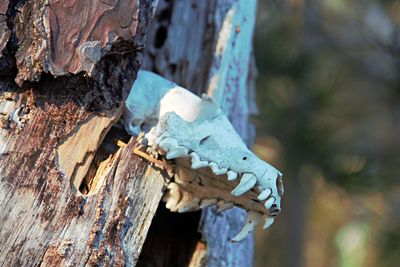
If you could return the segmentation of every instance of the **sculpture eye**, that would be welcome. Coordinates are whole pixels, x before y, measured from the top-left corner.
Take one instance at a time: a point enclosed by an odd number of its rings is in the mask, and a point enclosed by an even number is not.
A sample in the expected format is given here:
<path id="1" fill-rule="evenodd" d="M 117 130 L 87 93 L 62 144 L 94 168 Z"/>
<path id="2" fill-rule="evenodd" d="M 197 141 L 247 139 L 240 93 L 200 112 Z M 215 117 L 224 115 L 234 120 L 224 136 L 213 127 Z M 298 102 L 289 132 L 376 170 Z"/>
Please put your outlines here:
<path id="1" fill-rule="evenodd" d="M 199 143 L 201 144 L 199 145 L 204 145 L 207 140 L 210 136 L 205 136 L 207 137 L 202 138 Z"/>
<path id="2" fill-rule="evenodd" d="M 142 122 L 140 125 L 140 129 L 145 132 L 147 132 L 154 126 L 151 124 L 146 122 Z"/>
<path id="3" fill-rule="evenodd" d="M 133 119 L 130 123 L 131 127 L 135 127 L 139 126 L 140 127 L 143 122 L 143 119 Z"/>
<path id="4" fill-rule="evenodd" d="M 243 157 L 243 159 L 242 157 L 243 161 L 247 160 L 247 157 Z"/>

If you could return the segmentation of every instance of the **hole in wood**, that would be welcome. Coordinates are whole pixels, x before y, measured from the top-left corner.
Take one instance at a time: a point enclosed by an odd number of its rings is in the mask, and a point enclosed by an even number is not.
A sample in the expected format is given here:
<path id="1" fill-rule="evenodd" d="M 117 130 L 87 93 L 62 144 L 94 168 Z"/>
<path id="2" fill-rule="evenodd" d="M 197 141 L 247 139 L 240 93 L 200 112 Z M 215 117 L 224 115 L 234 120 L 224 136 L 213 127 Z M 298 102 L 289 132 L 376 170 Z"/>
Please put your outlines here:
<path id="1" fill-rule="evenodd" d="M 165 21 L 170 21 L 171 15 L 171 10 L 168 8 L 164 9 L 163 9 L 158 16 L 157 20 L 160 22 Z"/>
<path id="2" fill-rule="evenodd" d="M 115 158 L 115 155 L 119 148 L 118 142 L 128 143 L 130 137 L 127 132 L 123 129 L 113 126 L 112 126 L 110 130 L 105 137 L 99 148 L 96 153 L 93 159 L 86 175 L 82 181 L 79 187 L 79 192 L 85 195 L 96 194 L 98 190 L 103 182 L 104 175 L 107 174 Z"/>
<path id="3" fill-rule="evenodd" d="M 164 44 L 167 37 L 167 31 L 166 27 L 162 26 L 160 26 L 157 30 L 155 38 L 155 41 L 154 46 L 157 48 L 161 48 Z"/>
<path id="4" fill-rule="evenodd" d="M 195 257 L 198 250 L 206 250 L 205 245 L 200 246 L 198 245 L 201 239 L 201 235 L 198 231 L 198 227 L 201 215 L 200 211 L 185 213 L 174 213 L 165 208 L 165 203 L 160 203 L 157 210 L 156 214 L 153 219 L 141 252 L 137 265 L 137 267 L 158 266 L 190 266 L 191 259 Z"/>
<path id="5" fill-rule="evenodd" d="M 169 65 L 170 67 L 171 73 L 174 74 L 175 74 L 177 67 L 177 65 L 175 64 L 171 64 Z"/>

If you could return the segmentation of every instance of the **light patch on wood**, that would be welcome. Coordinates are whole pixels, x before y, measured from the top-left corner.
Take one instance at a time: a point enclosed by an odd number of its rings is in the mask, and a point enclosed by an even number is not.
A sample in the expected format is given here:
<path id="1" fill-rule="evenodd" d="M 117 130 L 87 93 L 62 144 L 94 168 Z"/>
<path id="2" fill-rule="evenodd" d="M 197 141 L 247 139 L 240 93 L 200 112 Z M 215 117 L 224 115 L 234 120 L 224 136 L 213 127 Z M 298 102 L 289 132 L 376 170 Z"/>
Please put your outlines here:
<path id="1" fill-rule="evenodd" d="M 199 241 L 196 245 L 196 247 L 188 266 L 189 267 L 202 267 L 206 266 L 206 265 L 207 245 L 203 242 L 201 242 Z"/>
<path id="2" fill-rule="evenodd" d="M 220 105 L 224 112 L 231 111 L 230 102 L 225 100 L 230 98 L 229 93 L 238 87 L 239 99 L 244 106 L 243 111 L 247 111 L 246 94 L 247 82 L 252 51 L 252 40 L 255 21 L 255 16 L 257 4 L 256 1 L 235 1 L 225 15 L 221 23 L 221 27 L 216 34 L 216 42 L 214 58 L 210 69 L 207 90 L 207 94 L 210 96 Z"/>
<path id="3" fill-rule="evenodd" d="M 158 206 L 163 195 L 163 177 L 157 169 L 150 167 L 146 169 L 145 174 L 139 179 L 136 177 L 129 177 L 130 180 L 134 180 L 129 184 L 134 185 L 127 189 L 129 196 L 138 196 L 137 190 L 142 190 L 140 197 L 135 201 L 135 205 L 129 206 L 126 211 L 125 216 L 133 224 L 126 232 L 123 238 L 124 248 L 124 255 L 133 255 L 133 261 L 130 263 L 131 257 L 126 257 L 126 266 L 135 266 L 143 247 L 143 243 L 145 242 L 147 234 Z M 118 169 L 115 175 L 119 177 Z"/>
<path id="4" fill-rule="evenodd" d="M 10 121 L 14 112 L 17 108 L 17 104 L 15 100 L 13 95 L 9 92 L 4 92 L 0 97 L 0 158 L 5 156 L 9 154 L 11 145 L 15 139 L 15 134 L 10 134 L 10 128 L 9 130 Z M 2 169 L 0 165 L 0 173 Z"/>
<path id="5" fill-rule="evenodd" d="M 117 157 L 116 154 L 112 154 L 114 155 L 111 155 L 105 160 L 100 163 L 96 171 L 96 172 L 95 176 L 91 179 L 90 184 L 88 187 L 89 189 L 89 193 L 88 191 L 87 196 L 93 195 L 97 193 L 101 187 L 105 179 L 109 172 L 112 168 L 114 160 L 118 158 Z M 80 186 L 76 187 L 74 188 L 80 188 L 78 187 Z"/>
<path id="6" fill-rule="evenodd" d="M 79 187 L 88 170 L 93 159 L 96 151 L 110 128 L 116 121 L 119 117 L 121 112 L 120 110 L 111 112 L 106 116 L 101 116 L 95 115 L 91 117 L 73 131 L 57 149 L 57 163 L 58 169 L 64 173 L 70 180 L 75 193 L 79 194 Z M 103 176 L 99 174 L 98 178 Z M 100 172 L 103 173 L 104 169 Z M 96 181 L 97 184 L 100 181 Z"/>

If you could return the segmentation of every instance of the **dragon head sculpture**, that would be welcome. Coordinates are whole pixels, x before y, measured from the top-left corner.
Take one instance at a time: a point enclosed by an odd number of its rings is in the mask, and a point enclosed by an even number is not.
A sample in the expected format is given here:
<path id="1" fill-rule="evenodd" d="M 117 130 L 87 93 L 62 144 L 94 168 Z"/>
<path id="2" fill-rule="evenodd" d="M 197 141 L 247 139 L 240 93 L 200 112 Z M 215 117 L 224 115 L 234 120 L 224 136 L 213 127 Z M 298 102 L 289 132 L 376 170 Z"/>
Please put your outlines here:
<path id="1" fill-rule="evenodd" d="M 187 90 L 155 74 L 147 71 L 139 71 L 138 76 L 128 97 L 124 114 L 124 124 L 127 131 L 133 135 L 137 135 L 142 131 L 146 132 L 145 139 L 149 150 L 169 160 L 174 160 L 174 175 L 172 181 L 167 185 L 168 191 L 164 198 L 166 205 L 171 211 L 186 212 L 198 210 L 209 206 L 216 205 L 220 211 L 236 206 L 240 207 L 248 211 L 248 219 L 241 232 L 236 235 L 232 241 L 239 241 L 246 237 L 255 227 L 263 216 L 267 217 L 263 228 L 269 227 L 281 210 L 281 198 L 283 194 L 283 186 L 282 173 L 269 164 L 258 158 L 253 152 L 249 150 L 235 130 L 224 113 L 211 98 L 203 94 L 201 98 Z"/>

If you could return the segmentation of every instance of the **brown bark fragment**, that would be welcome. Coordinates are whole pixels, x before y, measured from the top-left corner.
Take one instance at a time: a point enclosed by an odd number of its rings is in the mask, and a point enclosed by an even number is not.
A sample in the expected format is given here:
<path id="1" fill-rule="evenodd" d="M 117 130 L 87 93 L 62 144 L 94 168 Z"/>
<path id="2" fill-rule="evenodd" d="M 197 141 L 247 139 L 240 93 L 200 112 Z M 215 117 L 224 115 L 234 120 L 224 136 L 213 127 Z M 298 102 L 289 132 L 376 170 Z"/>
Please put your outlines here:
<path id="1" fill-rule="evenodd" d="M 138 27 L 142 27 L 140 21 L 143 16 L 148 20 L 150 5 L 147 1 L 141 1 L 143 14 L 139 14 L 140 9 L 135 0 L 126 0 L 124 1 L 51 1 L 47 4 L 42 1 L 27 1 L 20 9 L 15 23 L 16 33 L 19 40 L 19 47 L 16 55 L 18 71 L 16 82 L 20 85 L 25 81 L 38 81 L 41 76 L 42 72 L 49 73 L 55 76 L 59 76 L 83 72 L 92 77 L 102 73 L 95 69 L 100 60 L 106 55 L 112 53 L 130 54 L 137 49 L 131 41 Z"/>
<path id="2" fill-rule="evenodd" d="M 99 61 L 103 54 L 107 52 L 116 41 L 127 40 L 131 39 L 137 27 L 139 9 L 135 1 L 54 1 L 50 3 L 45 12 L 48 17 L 44 18 L 48 23 L 48 31 L 52 33 L 49 42 L 51 47 L 48 61 L 49 69 L 53 75 L 62 75 L 66 73 L 77 73 L 81 71 L 89 71 L 92 66 Z"/>

